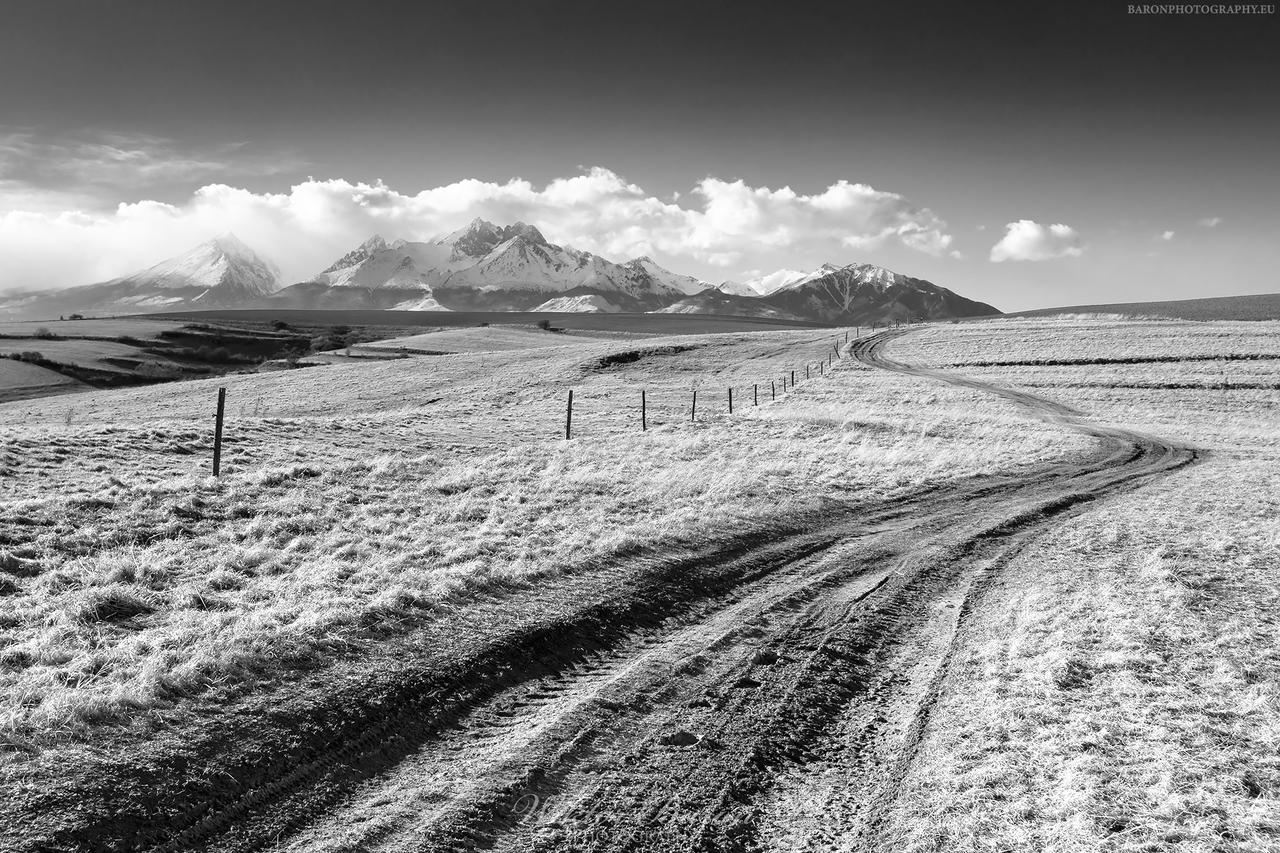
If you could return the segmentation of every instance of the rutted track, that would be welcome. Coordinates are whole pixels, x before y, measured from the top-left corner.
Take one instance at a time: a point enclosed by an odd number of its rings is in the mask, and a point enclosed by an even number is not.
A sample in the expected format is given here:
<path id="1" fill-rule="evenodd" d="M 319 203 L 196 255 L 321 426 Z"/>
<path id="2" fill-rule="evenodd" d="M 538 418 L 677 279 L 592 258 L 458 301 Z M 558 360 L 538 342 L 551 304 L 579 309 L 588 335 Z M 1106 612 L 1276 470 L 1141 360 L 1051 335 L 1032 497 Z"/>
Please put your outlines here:
<path id="1" fill-rule="evenodd" d="M 886 333 L 853 343 L 849 352 L 865 365 L 962 384 L 1011 399 L 1032 413 L 1096 437 L 1098 453 L 1018 478 L 997 478 L 931 491 L 892 505 L 836 513 L 807 532 L 650 573 L 639 583 L 489 648 L 451 673 L 391 701 L 389 708 L 287 757 L 261 756 L 257 769 L 221 789 L 186 793 L 162 826 L 134 818 L 46 838 L 50 846 L 150 850 L 413 850 L 522 849 L 677 850 L 875 848 L 879 816 L 909 764 L 964 620 L 979 603 L 982 587 L 1027 541 L 1079 504 L 1129 489 L 1197 460 L 1198 451 L 1137 433 L 1090 424 L 1081 413 L 1038 397 L 896 362 L 883 355 Z"/>

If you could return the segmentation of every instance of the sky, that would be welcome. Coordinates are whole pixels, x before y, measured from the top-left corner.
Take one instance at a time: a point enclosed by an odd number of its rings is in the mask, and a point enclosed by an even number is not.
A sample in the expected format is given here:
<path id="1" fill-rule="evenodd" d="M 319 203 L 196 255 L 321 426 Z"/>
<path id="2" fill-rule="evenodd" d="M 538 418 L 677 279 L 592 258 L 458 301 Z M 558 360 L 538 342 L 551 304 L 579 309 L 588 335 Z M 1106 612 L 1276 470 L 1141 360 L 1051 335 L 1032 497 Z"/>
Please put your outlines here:
<path id="1" fill-rule="evenodd" d="M 1280 20 L 1274 11 L 1257 14 L 1135 14 L 1130 3 L 752 3 L 709 0 L 623 4 L 534 0 L 515 3 L 329 2 L 7 0 L 0 36 L 0 292 L 66 287 L 128 274 L 229 230 L 279 265 L 288 281 L 305 280 L 370 235 L 421 240 L 474 219 L 533 222 L 551 239 L 621 261 L 646 253 L 664 266 L 714 282 L 859 262 L 879 264 L 1007 309 L 1276 292 L 1280 254 Z"/>

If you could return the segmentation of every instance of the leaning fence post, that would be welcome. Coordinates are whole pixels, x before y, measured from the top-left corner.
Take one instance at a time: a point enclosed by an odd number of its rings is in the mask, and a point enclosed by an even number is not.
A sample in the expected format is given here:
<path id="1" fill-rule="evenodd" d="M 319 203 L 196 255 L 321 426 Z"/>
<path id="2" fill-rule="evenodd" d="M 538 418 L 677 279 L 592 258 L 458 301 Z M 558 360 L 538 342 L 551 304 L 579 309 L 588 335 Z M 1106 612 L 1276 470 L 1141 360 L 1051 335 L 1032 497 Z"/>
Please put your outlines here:
<path id="1" fill-rule="evenodd" d="M 646 392 L 641 389 L 641 405 L 642 427 L 642 431 L 647 431 L 647 421 L 646 398 Z"/>
<path id="2" fill-rule="evenodd" d="M 692 394 L 691 417 L 691 422 L 696 420 L 696 407 L 697 391 L 698 390 L 694 389 Z"/>
<path id="3" fill-rule="evenodd" d="M 733 411 L 733 395 L 731 386 L 728 390 L 728 411 L 731 415 Z"/>
<path id="4" fill-rule="evenodd" d="M 565 437 L 567 441 L 571 438 L 571 425 L 573 402 L 573 391 L 571 388 L 568 392 L 565 425 Z"/>
<path id="5" fill-rule="evenodd" d="M 805 375 L 807 381 L 810 377 L 810 365 L 806 364 L 805 371 Z"/>
<path id="6" fill-rule="evenodd" d="M 224 418 L 226 387 L 219 387 L 216 412 L 212 470 L 215 477 L 220 476 L 221 450 Z"/>
<path id="7" fill-rule="evenodd" d="M 771 379 L 771 400 L 776 401 L 776 389 L 775 382 Z"/>

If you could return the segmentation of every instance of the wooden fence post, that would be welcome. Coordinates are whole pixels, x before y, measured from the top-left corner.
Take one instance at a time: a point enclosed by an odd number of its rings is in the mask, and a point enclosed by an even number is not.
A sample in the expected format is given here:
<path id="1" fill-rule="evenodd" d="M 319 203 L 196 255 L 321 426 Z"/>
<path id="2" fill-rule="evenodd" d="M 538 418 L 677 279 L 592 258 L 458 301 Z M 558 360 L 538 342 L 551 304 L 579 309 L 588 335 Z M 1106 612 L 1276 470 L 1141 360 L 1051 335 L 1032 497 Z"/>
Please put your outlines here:
<path id="1" fill-rule="evenodd" d="M 753 384 L 753 406 L 758 406 L 758 384 Z"/>
<path id="2" fill-rule="evenodd" d="M 776 389 L 775 382 L 771 379 L 771 400 L 776 401 Z"/>
<path id="3" fill-rule="evenodd" d="M 728 390 L 728 411 L 731 415 L 733 411 L 733 395 L 731 386 Z"/>
<path id="4" fill-rule="evenodd" d="M 219 387 L 216 412 L 212 470 L 215 477 L 220 476 L 221 451 L 225 406 L 226 387 Z"/>
<path id="5" fill-rule="evenodd" d="M 791 372 L 791 386 L 794 386 L 796 380 L 795 376 L 795 372 L 793 369 Z"/>
<path id="6" fill-rule="evenodd" d="M 692 395 L 691 416 L 691 422 L 696 420 L 696 407 L 697 391 L 695 388 Z"/>
<path id="7" fill-rule="evenodd" d="M 571 388 L 568 393 L 565 424 L 565 439 L 568 440 L 571 438 L 571 425 L 573 402 L 573 391 Z"/>
<path id="8" fill-rule="evenodd" d="M 810 377 L 810 365 L 806 364 L 805 371 L 805 375 L 807 381 Z"/>
<path id="9" fill-rule="evenodd" d="M 642 432 L 647 430 L 647 421 L 646 398 L 646 393 L 643 389 L 641 392 L 641 404 L 642 426 Z"/>

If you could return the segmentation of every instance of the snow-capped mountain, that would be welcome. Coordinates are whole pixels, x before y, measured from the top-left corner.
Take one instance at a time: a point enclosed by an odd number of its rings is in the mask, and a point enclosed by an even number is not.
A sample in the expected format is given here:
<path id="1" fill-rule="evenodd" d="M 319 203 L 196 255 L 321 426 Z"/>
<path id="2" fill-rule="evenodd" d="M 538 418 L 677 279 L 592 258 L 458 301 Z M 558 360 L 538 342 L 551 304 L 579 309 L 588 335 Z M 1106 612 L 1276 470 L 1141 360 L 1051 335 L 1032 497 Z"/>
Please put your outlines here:
<path id="1" fill-rule="evenodd" d="M 715 288 L 720 292 L 728 295 L 757 298 L 763 294 L 749 283 L 726 280 Z"/>
<path id="2" fill-rule="evenodd" d="M 760 277 L 749 279 L 743 282 L 725 281 L 717 288 L 722 292 L 734 295 L 753 297 L 770 294 L 786 286 L 817 275 L 817 273 L 807 273 L 799 271 L 786 269 L 781 269 L 774 272 Z"/>
<path id="3" fill-rule="evenodd" d="M 581 295 L 579 296 L 565 296 L 555 297 L 531 309 L 534 312 L 563 313 L 616 313 L 620 310 L 601 295 Z"/>
<path id="4" fill-rule="evenodd" d="M 422 311 L 656 312 L 717 314 L 843 324 L 949 318 L 999 313 L 991 306 L 962 297 L 947 289 L 870 264 L 826 265 L 807 273 L 785 269 L 741 283 L 725 282 L 716 288 L 699 279 L 667 270 L 646 256 L 619 264 L 592 253 L 549 242 L 535 226 L 520 222 L 501 226 L 478 218 L 460 230 L 421 242 L 370 237 L 307 281 L 277 290 L 280 279 L 275 267 L 230 233 L 133 275 L 75 289 L 0 298 L 0 316 L 46 318 L 66 314 L 137 314 L 210 308 L 383 309 Z"/>
<path id="5" fill-rule="evenodd" d="M 695 277 L 672 272 L 662 267 L 646 255 L 627 262 L 626 266 L 636 269 L 648 275 L 654 280 L 682 293 L 688 295 L 696 294 L 714 286 L 709 283 Z"/>
<path id="6" fill-rule="evenodd" d="M 277 268 L 232 234 L 228 233 L 142 271 L 101 283 L 13 298 L 0 302 L 0 314 L 6 311 L 27 316 L 43 317 L 73 313 L 115 314 L 214 308 L 243 307 L 270 294 L 280 286 L 280 276 Z"/>
<path id="7" fill-rule="evenodd" d="M 600 296 L 614 310 L 643 310 L 660 307 L 680 298 L 698 280 L 667 271 L 646 258 L 620 265 L 592 253 L 550 243 L 535 226 L 520 222 L 502 227 L 478 218 L 462 229 L 426 242 L 397 241 L 389 244 L 381 236 L 373 236 L 306 283 L 287 288 L 276 296 L 276 302 L 298 305 L 310 302 L 365 307 L 397 307 L 429 303 L 456 310 L 530 310 L 556 296 Z M 340 289 L 363 289 L 364 293 L 334 292 Z"/>
<path id="8" fill-rule="evenodd" d="M 233 234 L 229 233 L 202 244 L 183 254 L 155 265 L 141 272 L 107 282 L 103 286 L 126 286 L 136 289 L 181 290 L 200 287 L 205 293 L 194 298 L 208 302 L 231 303 L 244 298 L 266 295 L 278 288 L 281 274 L 274 264 L 260 256 Z"/>
<path id="9" fill-rule="evenodd" d="M 882 322 L 938 319 L 999 314 L 992 306 L 962 297 L 947 289 L 927 281 L 910 277 L 870 264 L 852 264 L 842 267 L 826 264 L 765 297 L 761 300 L 795 316 L 820 322 Z"/>
<path id="10" fill-rule="evenodd" d="M 716 288 L 711 288 L 700 293 L 686 297 L 654 313 L 704 314 L 755 317 L 795 321 L 804 319 L 772 305 L 758 295 L 754 296 L 746 296 L 731 294 Z"/>

